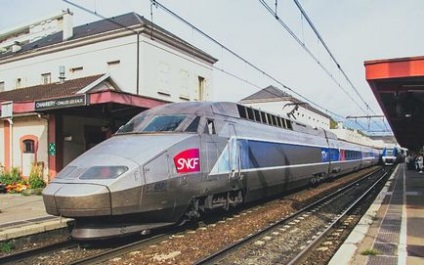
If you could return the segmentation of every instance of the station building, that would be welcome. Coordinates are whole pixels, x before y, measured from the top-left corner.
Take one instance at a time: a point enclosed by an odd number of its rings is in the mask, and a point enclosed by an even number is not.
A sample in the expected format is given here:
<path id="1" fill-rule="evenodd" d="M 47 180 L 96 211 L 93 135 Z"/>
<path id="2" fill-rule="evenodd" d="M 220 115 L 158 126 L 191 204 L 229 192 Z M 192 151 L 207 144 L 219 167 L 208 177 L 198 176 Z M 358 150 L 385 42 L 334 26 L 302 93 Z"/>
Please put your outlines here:
<path id="1" fill-rule="evenodd" d="M 45 180 L 49 181 L 66 165 L 76 157 L 94 145 L 107 138 L 113 132 L 137 113 L 152 107 L 171 102 L 192 101 L 202 101 L 210 99 L 212 95 L 212 76 L 213 64 L 218 60 L 206 53 L 135 13 L 131 13 L 74 27 L 72 23 L 73 13 L 68 10 L 58 15 L 35 22 L 31 25 L 0 33 L 0 167 L 9 170 L 13 167 L 18 168 L 24 177 L 28 176 L 34 162 L 43 167 Z M 32 30 L 38 29 L 35 35 Z"/>

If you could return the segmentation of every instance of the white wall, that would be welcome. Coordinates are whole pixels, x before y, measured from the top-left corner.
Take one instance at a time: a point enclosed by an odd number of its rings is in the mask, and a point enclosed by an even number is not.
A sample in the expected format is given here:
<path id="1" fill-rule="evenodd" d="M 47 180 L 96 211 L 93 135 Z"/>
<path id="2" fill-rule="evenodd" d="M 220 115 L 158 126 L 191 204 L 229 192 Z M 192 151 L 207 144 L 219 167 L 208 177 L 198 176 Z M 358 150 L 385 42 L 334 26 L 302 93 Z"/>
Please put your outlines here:
<path id="1" fill-rule="evenodd" d="M 48 166 L 47 137 L 47 121 L 34 115 L 35 116 L 19 117 L 13 117 L 13 125 L 11 126 L 12 144 L 13 148 L 11 161 L 13 167 L 17 167 L 23 172 L 23 163 L 25 158 L 20 148 L 20 137 L 27 135 L 35 135 L 38 139 L 38 148 L 36 154 L 37 162 L 44 162 L 44 171 L 45 177 L 48 173 Z"/>
<path id="2" fill-rule="evenodd" d="M 185 99 L 192 100 L 199 100 L 199 76 L 205 78 L 205 99 L 209 101 L 212 97 L 212 89 L 211 85 L 212 73 L 212 66 L 200 62 L 191 56 L 181 53 L 177 53 L 164 45 L 156 43 L 149 39 L 144 39 L 142 45 L 142 55 L 141 59 L 142 63 L 142 94 L 155 98 L 159 98 L 172 101 L 181 101 Z M 169 94 L 170 96 L 162 95 Z"/>
<path id="3" fill-rule="evenodd" d="M 341 139 L 346 141 L 363 145 L 367 146 L 371 146 L 376 148 L 380 148 L 382 149 L 385 145 L 384 141 L 380 140 L 372 140 L 372 139 L 362 135 L 355 131 L 354 131 L 347 129 L 332 129 L 331 132 L 335 133 L 339 139 Z"/>
<path id="4" fill-rule="evenodd" d="M 51 82 L 59 82 L 59 66 L 64 66 L 66 79 L 73 79 L 98 74 L 109 73 L 113 81 L 125 92 L 136 94 L 137 47 L 136 36 L 132 35 L 119 38 L 96 42 L 88 45 L 75 47 L 52 53 L 45 54 L 20 60 L 0 63 L 0 82 L 5 81 L 5 91 L 16 89 L 17 78 L 21 79 L 20 88 L 42 84 L 41 74 L 51 73 Z M 173 101 L 181 101 L 180 96 L 187 97 L 191 100 L 197 100 L 198 76 L 205 77 L 207 99 L 211 97 L 211 86 L 212 70 L 211 66 L 181 52 L 176 51 L 168 46 L 141 36 L 140 47 L 140 81 L 139 94 L 155 98 Z M 168 80 L 168 87 L 171 96 L 165 96 L 157 93 L 161 88 L 164 79 Z"/>

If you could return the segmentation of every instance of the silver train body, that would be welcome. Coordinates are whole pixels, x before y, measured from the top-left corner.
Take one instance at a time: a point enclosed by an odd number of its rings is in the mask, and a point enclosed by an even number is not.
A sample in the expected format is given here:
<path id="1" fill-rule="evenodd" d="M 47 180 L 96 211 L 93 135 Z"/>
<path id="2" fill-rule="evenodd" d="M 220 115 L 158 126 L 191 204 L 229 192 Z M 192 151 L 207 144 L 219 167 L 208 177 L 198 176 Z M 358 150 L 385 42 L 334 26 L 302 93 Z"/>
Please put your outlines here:
<path id="1" fill-rule="evenodd" d="M 156 228 L 174 225 L 188 218 L 198 217 L 204 212 L 219 208 L 224 209 L 270 196 L 373 165 L 378 163 L 379 152 L 371 148 L 337 140 L 334 134 L 254 109 L 233 103 L 221 102 L 192 102 L 168 104 L 148 110 L 136 116 L 119 130 L 114 136 L 89 150 L 67 165 L 43 191 L 43 198 L 48 214 L 74 218 L 76 223 L 71 235 L 79 240 L 104 238 L 146 232 Z"/>

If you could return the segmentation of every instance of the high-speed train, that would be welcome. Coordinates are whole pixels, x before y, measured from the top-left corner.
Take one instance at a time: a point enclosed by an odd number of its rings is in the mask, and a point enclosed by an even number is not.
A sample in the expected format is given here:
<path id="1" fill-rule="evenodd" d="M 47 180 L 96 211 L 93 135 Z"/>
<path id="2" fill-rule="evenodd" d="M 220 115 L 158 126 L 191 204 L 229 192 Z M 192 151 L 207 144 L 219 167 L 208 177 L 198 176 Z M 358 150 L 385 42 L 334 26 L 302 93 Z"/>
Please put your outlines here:
<path id="1" fill-rule="evenodd" d="M 118 130 L 114 136 L 89 150 L 67 165 L 43 191 L 43 198 L 47 212 L 53 215 L 74 218 L 76 223 L 71 236 L 79 240 L 97 239 L 139 233 L 147 233 L 153 229 L 177 224 L 189 218 L 199 217 L 203 213 L 218 208 L 225 209 L 297 188 L 376 164 L 379 158 L 378 150 L 338 140 L 333 133 L 235 103 L 223 102 L 188 102 L 168 104 L 145 111 L 136 116 Z"/>
<path id="2" fill-rule="evenodd" d="M 402 149 L 396 146 L 392 146 L 394 147 L 385 147 L 382 152 L 382 163 L 385 165 L 393 165 L 398 163 L 402 161 L 403 160 Z"/>

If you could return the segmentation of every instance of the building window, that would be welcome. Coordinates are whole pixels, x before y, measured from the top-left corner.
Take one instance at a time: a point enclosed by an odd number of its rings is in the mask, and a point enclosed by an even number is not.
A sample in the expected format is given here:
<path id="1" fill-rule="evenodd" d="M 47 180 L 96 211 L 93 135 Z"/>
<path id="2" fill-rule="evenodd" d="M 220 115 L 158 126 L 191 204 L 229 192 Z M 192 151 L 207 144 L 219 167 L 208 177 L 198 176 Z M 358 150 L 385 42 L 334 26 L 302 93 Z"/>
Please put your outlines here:
<path id="1" fill-rule="evenodd" d="M 162 62 L 160 62 L 158 66 L 158 79 L 159 77 L 158 84 L 158 92 L 161 96 L 162 95 L 170 96 L 170 91 L 169 89 L 171 85 L 171 70 L 170 66 L 166 63 Z"/>
<path id="2" fill-rule="evenodd" d="M 5 82 L 0 82 L 0 92 L 6 91 L 5 90 Z"/>
<path id="3" fill-rule="evenodd" d="M 35 153 L 35 149 L 34 140 L 28 139 L 23 141 L 24 148 L 23 153 Z"/>
<path id="4" fill-rule="evenodd" d="M 199 101 L 205 101 L 205 79 L 204 77 L 198 76 L 198 89 L 199 97 Z"/>
<path id="5" fill-rule="evenodd" d="M 50 84 L 51 82 L 51 73 L 44 73 L 42 74 L 41 75 L 41 83 L 44 84 Z"/>
<path id="6" fill-rule="evenodd" d="M 20 145 L 20 149 L 22 153 L 31 154 L 35 154 L 37 151 L 38 147 L 38 139 L 36 136 L 32 135 L 24 135 L 19 139 Z"/>

